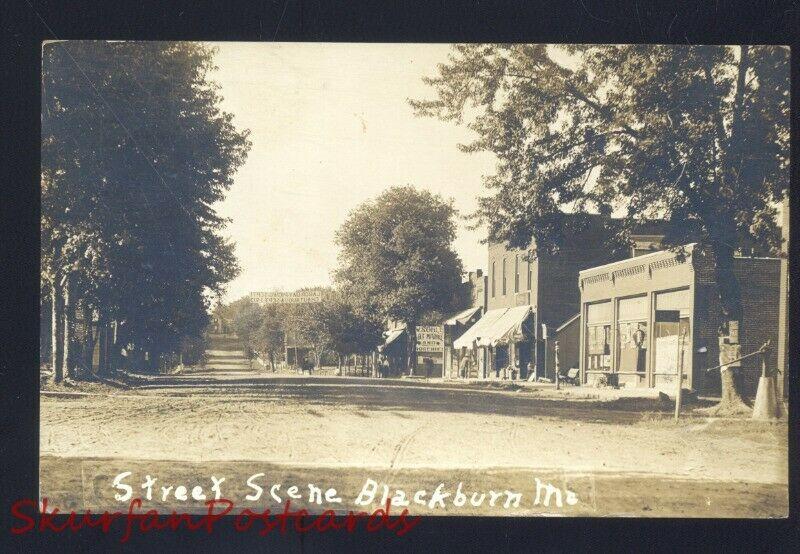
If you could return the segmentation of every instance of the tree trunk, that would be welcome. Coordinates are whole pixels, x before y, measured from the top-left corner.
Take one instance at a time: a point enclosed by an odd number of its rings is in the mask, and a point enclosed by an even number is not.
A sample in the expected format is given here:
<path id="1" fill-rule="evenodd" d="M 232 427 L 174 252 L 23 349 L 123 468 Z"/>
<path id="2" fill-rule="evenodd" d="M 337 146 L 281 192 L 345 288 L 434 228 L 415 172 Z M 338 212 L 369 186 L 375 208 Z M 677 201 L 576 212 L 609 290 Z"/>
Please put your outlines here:
<path id="1" fill-rule="evenodd" d="M 84 349 L 84 364 L 89 374 L 93 373 L 94 369 L 93 363 L 95 342 L 95 335 L 93 327 L 93 311 L 89 305 L 84 302 L 83 307 L 83 317 L 85 326 Z"/>
<path id="2" fill-rule="evenodd" d="M 63 366 L 63 292 L 57 276 L 53 282 L 51 294 L 51 365 L 53 373 L 53 380 L 59 384 L 64 379 Z"/>
<path id="3" fill-rule="evenodd" d="M 106 374 L 108 369 L 107 357 L 108 349 L 108 324 L 101 315 L 98 319 L 97 340 L 99 344 L 98 347 L 98 363 L 97 372 L 100 376 Z"/>
<path id="4" fill-rule="evenodd" d="M 63 301 L 64 303 L 63 314 L 63 376 L 67 379 L 73 379 L 75 376 L 74 366 L 75 360 L 73 345 L 74 335 L 74 307 L 71 288 L 71 280 L 69 275 L 65 275 L 63 290 Z"/>
<path id="5" fill-rule="evenodd" d="M 416 374 L 417 361 L 416 348 L 416 324 L 407 324 L 406 330 L 407 336 L 407 348 L 408 360 L 407 365 L 409 373 L 412 376 Z"/>
<path id="6" fill-rule="evenodd" d="M 738 280 L 734 272 L 734 250 L 731 245 L 735 239 L 719 241 L 714 245 L 715 276 L 722 318 L 722 322 L 718 330 L 718 337 L 721 345 L 725 338 L 736 344 L 741 344 L 741 337 L 730 337 L 731 328 L 735 325 L 740 329 L 742 317 L 741 292 Z M 745 413 L 750 411 L 737 388 L 737 381 L 734 377 L 733 370 L 723 366 L 721 372 L 721 402 L 713 408 L 714 413 Z M 720 347 L 719 364 L 723 365 L 727 361 L 723 356 L 723 351 Z"/>
<path id="7" fill-rule="evenodd" d="M 110 335 L 107 342 L 107 369 L 109 372 L 113 372 L 122 367 L 121 352 L 121 347 L 122 341 L 119 322 L 115 320 L 111 324 L 111 326 L 108 331 Z"/>

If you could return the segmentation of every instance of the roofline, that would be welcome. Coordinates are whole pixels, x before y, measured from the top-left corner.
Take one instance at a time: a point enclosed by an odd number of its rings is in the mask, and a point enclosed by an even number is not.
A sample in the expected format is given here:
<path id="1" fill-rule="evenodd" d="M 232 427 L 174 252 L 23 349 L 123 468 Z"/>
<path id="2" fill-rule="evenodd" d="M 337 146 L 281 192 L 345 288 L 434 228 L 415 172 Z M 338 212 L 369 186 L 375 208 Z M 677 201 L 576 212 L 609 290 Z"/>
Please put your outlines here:
<path id="1" fill-rule="evenodd" d="M 566 321 L 560 326 L 556 329 L 556 333 L 560 331 L 567 326 L 572 323 L 576 320 L 580 318 L 581 315 L 579 311 L 578 313 L 577 313 Z"/>
<path id="2" fill-rule="evenodd" d="M 585 273 L 594 272 L 599 270 L 606 269 L 635 260 L 637 261 L 660 255 L 666 255 L 670 253 L 676 254 L 670 249 L 664 249 L 658 251 L 617 261 L 579 271 L 579 276 L 581 276 Z M 697 243 L 690 243 L 680 247 L 692 251 L 697 245 Z"/>

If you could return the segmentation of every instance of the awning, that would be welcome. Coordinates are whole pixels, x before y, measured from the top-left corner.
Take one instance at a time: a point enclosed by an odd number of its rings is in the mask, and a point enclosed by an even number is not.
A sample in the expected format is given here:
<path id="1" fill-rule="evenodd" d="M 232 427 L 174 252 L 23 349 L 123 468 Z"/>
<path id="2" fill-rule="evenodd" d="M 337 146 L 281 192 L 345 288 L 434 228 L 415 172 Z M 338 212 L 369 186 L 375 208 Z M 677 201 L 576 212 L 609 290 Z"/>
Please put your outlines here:
<path id="1" fill-rule="evenodd" d="M 479 305 L 478 307 L 473 307 L 463 311 L 452 317 L 446 320 L 444 324 L 447 325 L 465 324 L 478 312 L 482 309 Z"/>
<path id="2" fill-rule="evenodd" d="M 459 338 L 454 341 L 453 345 L 456 349 L 475 346 L 492 346 L 521 341 L 526 337 L 523 325 L 532 312 L 532 306 L 526 305 L 509 308 L 503 308 L 489 311 Z"/>
<path id="3" fill-rule="evenodd" d="M 396 329 L 389 332 L 387 336 L 383 345 L 379 346 L 378 350 L 382 352 L 393 343 L 399 339 L 405 332 L 405 328 L 399 328 L 401 329 Z"/>

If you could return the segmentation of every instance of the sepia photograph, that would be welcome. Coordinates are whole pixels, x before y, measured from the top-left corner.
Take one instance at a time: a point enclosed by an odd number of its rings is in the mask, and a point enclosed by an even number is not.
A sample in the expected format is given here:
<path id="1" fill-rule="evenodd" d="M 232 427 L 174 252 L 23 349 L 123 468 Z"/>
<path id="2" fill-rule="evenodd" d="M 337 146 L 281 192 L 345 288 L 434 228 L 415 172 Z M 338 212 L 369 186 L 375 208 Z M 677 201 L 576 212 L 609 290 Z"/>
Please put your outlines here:
<path id="1" fill-rule="evenodd" d="M 41 113 L 39 499 L 40 510 L 247 515 L 247 525 L 268 528 L 267 516 L 292 511 L 333 517 L 400 516 L 393 533 L 411 532 L 421 516 L 708 518 L 786 518 L 789 513 L 789 323 L 790 47 L 773 45 L 259 42 L 48 40 L 42 44 Z"/>

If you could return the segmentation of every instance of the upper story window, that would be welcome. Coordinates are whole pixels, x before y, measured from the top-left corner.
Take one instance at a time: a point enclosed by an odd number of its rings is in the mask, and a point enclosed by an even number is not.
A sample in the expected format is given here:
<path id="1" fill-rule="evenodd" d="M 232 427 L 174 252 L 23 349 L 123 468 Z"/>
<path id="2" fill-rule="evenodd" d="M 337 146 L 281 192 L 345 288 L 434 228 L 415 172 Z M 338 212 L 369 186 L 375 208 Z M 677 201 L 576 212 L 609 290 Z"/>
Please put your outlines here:
<path id="1" fill-rule="evenodd" d="M 531 266 L 530 253 L 528 253 L 527 268 L 527 289 L 530 291 L 532 287 L 532 270 Z"/>
<path id="2" fill-rule="evenodd" d="M 507 285 L 506 276 L 506 258 L 503 258 L 502 263 L 502 295 L 506 296 L 507 290 L 506 283 Z"/>
<path id="3" fill-rule="evenodd" d="M 519 292 L 520 281 L 519 268 L 519 255 L 515 255 L 515 277 L 514 292 L 517 293 Z"/>
<path id="4" fill-rule="evenodd" d="M 492 261 L 491 276 L 491 293 L 492 297 L 496 297 L 496 263 Z"/>

